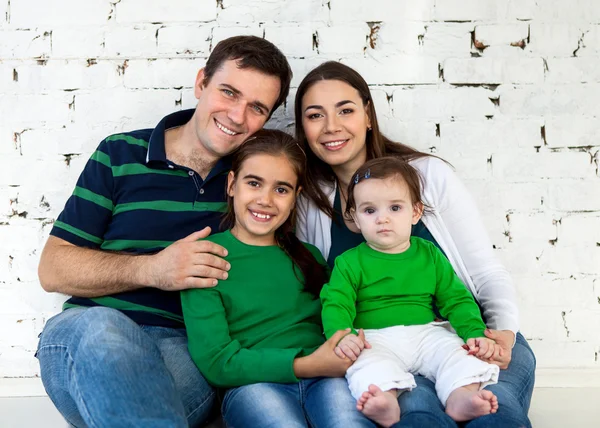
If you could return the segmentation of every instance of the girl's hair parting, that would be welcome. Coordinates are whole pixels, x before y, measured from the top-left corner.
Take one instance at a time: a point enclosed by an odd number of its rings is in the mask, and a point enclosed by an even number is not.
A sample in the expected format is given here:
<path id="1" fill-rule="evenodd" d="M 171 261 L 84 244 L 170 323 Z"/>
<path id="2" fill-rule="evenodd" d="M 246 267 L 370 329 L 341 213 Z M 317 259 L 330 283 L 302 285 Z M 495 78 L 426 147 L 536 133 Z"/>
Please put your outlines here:
<path id="1" fill-rule="evenodd" d="M 393 177 L 397 178 L 405 182 L 408 188 L 411 201 L 413 205 L 418 204 L 425 207 L 421 197 L 422 179 L 418 171 L 406 161 L 399 157 L 393 156 L 387 156 L 369 160 L 358 169 L 351 178 L 348 188 L 348 197 L 346 209 L 344 214 L 347 218 L 351 218 L 351 210 L 356 209 L 356 201 L 354 195 L 354 190 L 357 184 L 369 179 L 383 179 Z"/>
<path id="2" fill-rule="evenodd" d="M 283 156 L 289 161 L 298 177 L 296 190 L 304 185 L 305 179 L 306 156 L 304 151 L 293 137 L 286 133 L 278 130 L 263 129 L 250 136 L 232 155 L 232 171 L 236 180 L 244 162 L 250 157 L 262 154 L 274 156 Z M 318 297 L 322 287 L 328 280 L 328 267 L 319 264 L 308 248 L 296 237 L 294 232 L 296 217 L 296 211 L 295 206 L 286 220 L 275 232 L 275 238 L 278 245 L 291 259 L 296 276 L 300 280 L 304 279 L 305 289 Z M 222 229 L 231 229 L 235 224 L 235 215 L 232 196 L 227 195 L 228 210 L 221 224 Z M 297 268 L 301 271 L 302 277 L 298 275 Z"/>

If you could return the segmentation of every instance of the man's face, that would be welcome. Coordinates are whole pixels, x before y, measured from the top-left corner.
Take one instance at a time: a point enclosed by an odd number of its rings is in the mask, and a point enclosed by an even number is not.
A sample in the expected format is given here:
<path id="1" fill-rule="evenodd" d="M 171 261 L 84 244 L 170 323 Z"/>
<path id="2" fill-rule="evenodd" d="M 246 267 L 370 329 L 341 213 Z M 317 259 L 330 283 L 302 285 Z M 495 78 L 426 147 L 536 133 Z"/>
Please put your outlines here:
<path id="1" fill-rule="evenodd" d="M 278 77 L 265 74 L 252 68 L 239 69 L 235 60 L 227 60 L 214 74 L 208 83 L 204 85 L 204 69 L 199 71 L 195 85 L 195 95 L 198 101 L 195 113 L 195 120 L 194 124 L 197 142 L 208 155 L 220 158 L 230 153 L 238 147 L 251 135 L 263 127 L 268 118 L 279 95 L 281 85 Z"/>

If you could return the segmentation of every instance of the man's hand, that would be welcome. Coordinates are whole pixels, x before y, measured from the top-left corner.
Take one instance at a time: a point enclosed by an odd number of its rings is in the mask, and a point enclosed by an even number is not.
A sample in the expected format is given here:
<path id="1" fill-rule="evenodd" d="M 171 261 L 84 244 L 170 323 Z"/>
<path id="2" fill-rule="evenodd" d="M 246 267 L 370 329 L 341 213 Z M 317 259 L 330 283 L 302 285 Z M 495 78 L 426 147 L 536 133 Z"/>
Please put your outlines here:
<path id="1" fill-rule="evenodd" d="M 334 351 L 337 344 L 344 336 L 350 332 L 350 329 L 338 331 L 328 340 L 311 354 L 305 357 L 295 358 L 293 367 L 295 375 L 299 378 L 326 377 L 343 377 L 353 361 L 346 357 L 342 358 L 338 357 Z"/>
<path id="2" fill-rule="evenodd" d="M 371 348 L 371 345 L 366 341 L 363 329 L 360 329 L 357 336 L 353 334 L 349 333 L 340 340 L 336 347 L 334 351 L 338 357 L 342 358 L 346 357 L 351 359 L 354 363 L 364 348 Z"/>
<path id="3" fill-rule="evenodd" d="M 167 291 L 177 291 L 192 288 L 203 288 L 212 287 L 218 284 L 218 280 L 227 278 L 230 264 L 221 258 L 227 256 L 227 250 L 221 246 L 209 241 L 198 241 L 210 235 L 211 229 L 207 227 L 175 242 L 160 252 L 148 257 L 142 268 L 147 272 L 148 285 Z"/>

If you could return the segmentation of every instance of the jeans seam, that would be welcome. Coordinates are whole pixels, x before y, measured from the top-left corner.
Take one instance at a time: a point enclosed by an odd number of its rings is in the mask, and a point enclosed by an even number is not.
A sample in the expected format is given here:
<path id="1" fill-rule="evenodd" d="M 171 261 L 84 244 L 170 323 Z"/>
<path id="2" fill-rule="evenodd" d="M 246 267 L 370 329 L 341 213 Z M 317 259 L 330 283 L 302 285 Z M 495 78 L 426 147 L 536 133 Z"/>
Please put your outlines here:
<path id="1" fill-rule="evenodd" d="M 88 408 L 86 404 L 81 395 L 78 383 L 76 377 L 71 374 L 74 372 L 73 367 L 75 363 L 69 351 L 68 352 L 68 347 L 65 347 L 67 356 L 70 361 L 71 368 L 69 371 L 69 376 L 75 384 L 75 390 L 77 397 L 76 403 L 81 403 L 82 408 L 85 411 L 86 421 L 84 421 L 94 428 L 97 426 L 92 419 Z M 77 407 L 81 414 L 81 412 L 78 405 Z M 82 416 L 83 419 L 83 413 Z"/>
<path id="2" fill-rule="evenodd" d="M 206 399 L 201 403 L 187 416 L 188 418 L 189 419 L 208 401 L 215 395 L 215 393 L 213 389 L 211 389 L 210 393 Z"/>

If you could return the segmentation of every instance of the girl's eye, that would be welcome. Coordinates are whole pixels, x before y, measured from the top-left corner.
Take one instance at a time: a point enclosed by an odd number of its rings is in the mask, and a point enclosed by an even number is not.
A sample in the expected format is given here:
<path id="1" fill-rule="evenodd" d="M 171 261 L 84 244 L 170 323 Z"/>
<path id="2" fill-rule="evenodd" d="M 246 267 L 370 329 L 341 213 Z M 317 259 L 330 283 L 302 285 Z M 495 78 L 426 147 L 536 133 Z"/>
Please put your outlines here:
<path id="1" fill-rule="evenodd" d="M 288 189 L 283 187 L 279 187 L 275 189 L 276 192 L 281 194 L 285 194 L 288 193 Z"/>
<path id="2" fill-rule="evenodd" d="M 391 210 L 395 212 L 399 211 L 401 210 L 401 206 L 397 205 L 393 205 L 392 207 L 391 205 Z"/>
<path id="3" fill-rule="evenodd" d="M 375 209 L 371 208 L 367 208 L 363 211 L 367 214 L 373 214 L 375 211 Z"/>
<path id="4" fill-rule="evenodd" d="M 260 184 L 256 181 L 248 181 L 247 184 L 252 187 L 258 187 L 259 185 Z"/>

